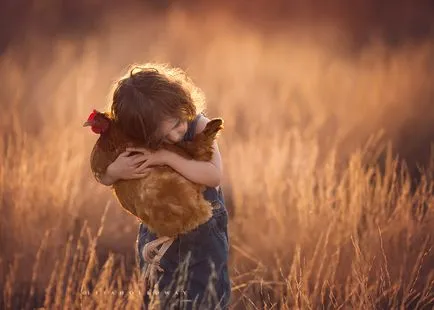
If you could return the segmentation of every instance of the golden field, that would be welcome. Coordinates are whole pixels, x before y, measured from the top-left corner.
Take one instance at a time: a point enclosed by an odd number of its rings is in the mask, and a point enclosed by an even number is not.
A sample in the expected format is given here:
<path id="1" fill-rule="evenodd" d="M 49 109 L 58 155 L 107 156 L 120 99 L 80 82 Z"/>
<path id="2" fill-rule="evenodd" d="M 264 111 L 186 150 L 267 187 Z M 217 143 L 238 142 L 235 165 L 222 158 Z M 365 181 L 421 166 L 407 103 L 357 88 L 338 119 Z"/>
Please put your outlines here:
<path id="1" fill-rule="evenodd" d="M 81 126 L 93 108 L 103 109 L 109 104 L 111 86 L 132 62 L 167 62 L 185 69 L 206 94 L 208 116 L 223 116 L 226 128 L 219 139 L 224 165 L 226 196 L 233 215 L 230 222 L 230 268 L 232 284 L 232 308 L 237 309 L 428 309 L 434 305 L 434 191 L 433 166 L 426 168 L 416 186 L 412 186 L 399 152 L 394 152 L 393 141 L 400 141 L 400 131 L 407 119 L 421 117 L 417 123 L 425 129 L 434 119 L 432 58 L 434 54 L 434 42 L 427 41 L 390 48 L 380 40 L 375 40 L 357 52 L 350 52 L 343 32 L 331 25 L 320 27 L 295 26 L 286 30 L 267 32 L 248 27 L 234 18 L 220 13 L 204 16 L 174 10 L 164 14 L 110 14 L 101 22 L 105 30 L 80 37 L 47 38 L 29 35 L 19 44 L 9 46 L 0 57 L 0 135 L 0 266 L 1 308 L 94 308 L 109 309 L 138 308 L 141 299 L 135 253 L 138 222 L 120 208 L 109 189 L 97 183 L 90 172 L 89 158 L 96 136 Z M 409 137 L 409 145 L 417 138 Z"/>

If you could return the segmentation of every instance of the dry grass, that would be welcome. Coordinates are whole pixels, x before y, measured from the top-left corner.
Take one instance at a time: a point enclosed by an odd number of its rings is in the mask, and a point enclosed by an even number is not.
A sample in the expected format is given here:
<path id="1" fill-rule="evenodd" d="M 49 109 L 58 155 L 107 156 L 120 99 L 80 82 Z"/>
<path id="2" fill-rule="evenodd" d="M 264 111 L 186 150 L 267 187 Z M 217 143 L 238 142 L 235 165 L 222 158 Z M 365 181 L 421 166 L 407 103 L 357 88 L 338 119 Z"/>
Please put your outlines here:
<path id="1" fill-rule="evenodd" d="M 105 107 L 111 82 L 132 62 L 168 61 L 186 68 L 208 97 L 208 114 L 225 118 L 225 131 L 220 140 L 225 167 L 226 186 L 230 186 L 237 214 L 230 224 L 231 250 L 232 307 L 238 309 L 335 309 L 426 308 L 434 304 L 433 203 L 433 170 L 427 170 L 416 189 L 412 189 L 409 176 L 376 131 L 383 129 L 387 137 L 395 138 L 408 115 L 414 116 L 420 102 L 432 98 L 432 70 L 429 63 L 434 47 L 431 42 L 392 50 L 378 42 L 354 56 L 335 46 L 336 39 L 343 39 L 333 28 L 311 29 L 303 28 L 269 34 L 246 28 L 225 16 L 193 17 L 177 10 L 163 16 L 140 16 L 121 14 L 107 17 L 104 33 L 90 35 L 74 41 L 60 38 L 50 42 L 31 36 L 20 46 L 11 47 L 0 57 L 0 102 L 2 109 L 0 117 L 0 214 L 0 280 L 2 308 L 31 307 L 60 308 L 137 308 L 141 299 L 134 251 L 137 222 L 118 207 L 108 189 L 96 183 L 91 175 L 88 160 L 95 136 L 80 127 L 92 109 Z M 371 133 L 374 137 L 366 147 L 361 147 Z M 377 165 L 378 153 L 384 160 L 384 165 Z M 422 123 L 434 118 L 428 112 Z"/>

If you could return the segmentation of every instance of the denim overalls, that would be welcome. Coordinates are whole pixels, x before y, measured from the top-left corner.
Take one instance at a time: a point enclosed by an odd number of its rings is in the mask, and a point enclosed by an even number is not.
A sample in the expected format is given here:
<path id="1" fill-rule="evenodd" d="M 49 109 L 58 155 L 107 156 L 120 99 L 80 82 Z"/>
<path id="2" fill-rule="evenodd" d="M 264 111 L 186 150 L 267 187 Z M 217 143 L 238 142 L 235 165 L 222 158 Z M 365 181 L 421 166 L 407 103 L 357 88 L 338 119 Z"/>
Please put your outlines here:
<path id="1" fill-rule="evenodd" d="M 228 216 L 222 191 L 208 186 L 203 193 L 204 198 L 211 203 L 213 207 L 211 219 L 187 234 L 181 235 L 175 240 L 161 259 L 160 264 L 164 271 L 159 281 L 160 297 L 160 309 L 165 309 L 175 302 L 177 306 L 175 309 L 212 309 L 219 308 L 228 309 L 231 289 L 228 271 L 228 233 L 227 228 Z M 145 244 L 156 239 L 155 234 L 149 232 L 144 224 L 140 223 L 137 239 L 137 253 L 141 272 L 145 263 L 141 253 Z M 178 265 L 184 261 L 189 254 L 188 275 L 187 283 L 184 289 L 178 291 L 171 283 L 174 278 L 175 286 L 178 279 L 178 272 L 176 272 Z M 200 113 L 193 121 L 189 122 L 187 131 L 184 137 L 184 141 L 192 141 Z M 214 290 L 206 289 L 211 276 Z M 149 298 L 145 292 L 144 301 L 144 306 L 149 303 Z"/>

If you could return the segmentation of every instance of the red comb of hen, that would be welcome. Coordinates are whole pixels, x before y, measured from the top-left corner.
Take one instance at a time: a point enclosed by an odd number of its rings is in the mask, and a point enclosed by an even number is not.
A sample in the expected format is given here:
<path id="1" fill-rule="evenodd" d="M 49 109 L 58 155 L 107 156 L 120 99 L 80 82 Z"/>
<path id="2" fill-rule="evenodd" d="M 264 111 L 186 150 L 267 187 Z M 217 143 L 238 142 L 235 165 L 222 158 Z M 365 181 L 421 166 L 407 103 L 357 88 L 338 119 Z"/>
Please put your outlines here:
<path id="1" fill-rule="evenodd" d="M 93 112 L 89 115 L 88 120 L 89 121 L 93 120 L 98 112 L 94 109 L 93 108 Z"/>

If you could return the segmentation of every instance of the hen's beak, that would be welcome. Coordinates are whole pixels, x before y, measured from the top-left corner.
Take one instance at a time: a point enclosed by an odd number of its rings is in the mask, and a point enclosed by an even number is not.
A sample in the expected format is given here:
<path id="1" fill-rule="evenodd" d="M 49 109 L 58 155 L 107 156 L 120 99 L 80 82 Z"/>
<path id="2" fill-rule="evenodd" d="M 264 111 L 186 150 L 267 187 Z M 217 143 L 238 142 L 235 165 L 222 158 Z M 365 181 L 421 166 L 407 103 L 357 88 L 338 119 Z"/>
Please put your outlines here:
<path id="1" fill-rule="evenodd" d="M 91 122 L 87 121 L 83 124 L 83 127 L 91 126 L 92 125 Z"/>

